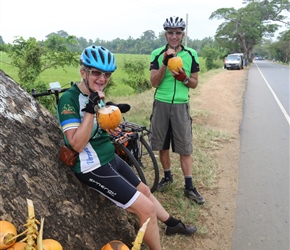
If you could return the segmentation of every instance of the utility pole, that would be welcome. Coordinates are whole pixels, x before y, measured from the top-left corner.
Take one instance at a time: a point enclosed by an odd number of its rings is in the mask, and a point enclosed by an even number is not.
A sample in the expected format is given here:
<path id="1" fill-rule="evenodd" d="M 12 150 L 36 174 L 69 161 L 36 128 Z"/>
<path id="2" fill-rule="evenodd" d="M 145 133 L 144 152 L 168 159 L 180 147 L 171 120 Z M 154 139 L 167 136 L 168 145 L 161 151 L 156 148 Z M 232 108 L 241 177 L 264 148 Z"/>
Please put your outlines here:
<path id="1" fill-rule="evenodd" d="M 185 42 L 185 46 L 187 46 L 188 32 L 188 14 L 186 14 L 186 29 Z"/>

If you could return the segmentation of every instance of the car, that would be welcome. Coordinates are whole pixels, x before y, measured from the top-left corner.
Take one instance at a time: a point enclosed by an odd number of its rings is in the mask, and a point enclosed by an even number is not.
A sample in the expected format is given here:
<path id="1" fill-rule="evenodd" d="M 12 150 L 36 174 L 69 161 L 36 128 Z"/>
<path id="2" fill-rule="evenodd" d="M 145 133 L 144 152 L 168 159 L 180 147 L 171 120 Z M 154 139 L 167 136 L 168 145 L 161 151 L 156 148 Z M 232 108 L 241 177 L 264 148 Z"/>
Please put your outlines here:
<path id="1" fill-rule="evenodd" d="M 242 53 L 236 53 L 234 54 L 230 54 L 225 58 L 224 63 L 224 68 L 228 70 L 231 69 L 243 69 L 244 63 L 244 57 Z"/>
<path id="2" fill-rule="evenodd" d="M 254 60 L 264 60 L 264 58 L 260 56 L 258 56 L 254 58 L 256 59 Z"/>

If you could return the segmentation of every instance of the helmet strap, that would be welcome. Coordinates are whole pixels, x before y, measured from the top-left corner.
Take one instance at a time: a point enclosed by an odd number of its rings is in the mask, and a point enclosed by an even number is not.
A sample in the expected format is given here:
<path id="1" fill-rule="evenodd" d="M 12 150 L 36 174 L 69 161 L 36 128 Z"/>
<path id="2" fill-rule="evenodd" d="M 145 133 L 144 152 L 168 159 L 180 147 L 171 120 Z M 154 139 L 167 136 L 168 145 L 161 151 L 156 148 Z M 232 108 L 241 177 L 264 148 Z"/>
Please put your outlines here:
<path id="1" fill-rule="evenodd" d="M 86 79 L 83 78 L 84 83 L 86 87 L 89 91 L 90 93 L 94 93 L 93 92 L 90 88 L 88 82 L 88 70 L 86 70 Z"/>

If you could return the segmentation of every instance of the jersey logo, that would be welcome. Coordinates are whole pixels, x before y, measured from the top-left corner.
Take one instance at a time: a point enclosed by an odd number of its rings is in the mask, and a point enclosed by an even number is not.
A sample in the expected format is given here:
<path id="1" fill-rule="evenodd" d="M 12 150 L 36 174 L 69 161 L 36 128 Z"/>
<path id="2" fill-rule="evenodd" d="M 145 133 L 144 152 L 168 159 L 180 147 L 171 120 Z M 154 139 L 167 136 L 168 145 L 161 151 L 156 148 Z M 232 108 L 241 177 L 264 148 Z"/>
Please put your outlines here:
<path id="1" fill-rule="evenodd" d="M 68 114 L 75 114 L 76 113 L 74 107 L 73 107 L 69 104 L 65 104 L 63 108 L 62 107 L 62 112 L 60 113 L 65 115 Z"/>

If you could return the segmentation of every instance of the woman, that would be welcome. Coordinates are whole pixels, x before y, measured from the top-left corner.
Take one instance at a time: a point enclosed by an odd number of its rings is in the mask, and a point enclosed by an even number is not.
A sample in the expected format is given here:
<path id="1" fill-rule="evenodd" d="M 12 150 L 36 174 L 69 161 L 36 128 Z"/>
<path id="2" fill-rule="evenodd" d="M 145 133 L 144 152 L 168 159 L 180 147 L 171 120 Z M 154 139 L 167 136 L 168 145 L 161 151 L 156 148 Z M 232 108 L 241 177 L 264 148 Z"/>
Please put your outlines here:
<path id="1" fill-rule="evenodd" d="M 93 188 L 116 204 L 118 206 L 137 215 L 141 226 L 149 218 L 151 218 L 144 236 L 144 241 L 151 250 L 161 250 L 159 230 L 157 223 L 157 219 L 166 224 L 165 234 L 169 235 L 178 234 L 192 235 L 197 229 L 193 226 L 186 226 L 181 221 L 174 218 L 165 210 L 159 202 L 152 194 L 148 186 L 141 182 L 132 170 L 129 165 L 115 154 L 115 149 L 110 140 L 110 133 L 118 133 L 118 129 L 105 131 L 100 128 L 96 119 L 95 109 L 101 99 L 105 98 L 103 91 L 109 81 L 111 75 L 116 69 L 116 64 L 114 55 L 104 47 L 92 45 L 86 48 L 82 53 L 80 59 L 80 72 L 82 80 L 79 84 L 73 86 L 63 94 L 58 103 L 58 112 L 60 124 L 63 132 L 65 141 L 68 146 L 79 152 L 79 157 L 75 165 L 71 167 L 80 181 Z"/>

